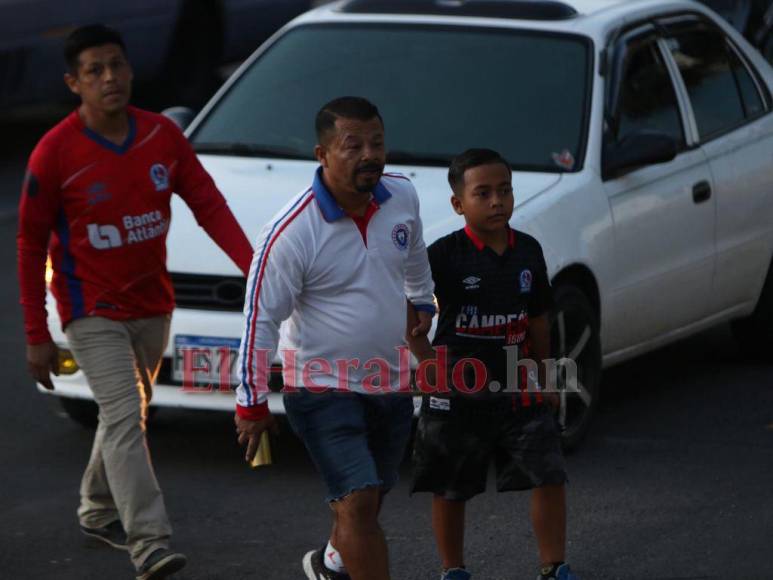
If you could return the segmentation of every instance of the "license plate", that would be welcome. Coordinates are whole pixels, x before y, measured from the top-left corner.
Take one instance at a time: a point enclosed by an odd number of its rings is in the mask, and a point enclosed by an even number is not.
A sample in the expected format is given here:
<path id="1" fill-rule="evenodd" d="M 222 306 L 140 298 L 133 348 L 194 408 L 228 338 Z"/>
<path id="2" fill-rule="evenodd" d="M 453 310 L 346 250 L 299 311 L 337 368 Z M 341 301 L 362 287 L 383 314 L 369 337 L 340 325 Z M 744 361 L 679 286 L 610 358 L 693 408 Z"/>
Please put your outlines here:
<path id="1" fill-rule="evenodd" d="M 239 383 L 237 363 L 240 339 L 186 335 L 175 335 L 174 340 L 173 380 L 180 382 L 187 386 L 205 387 L 211 384 L 214 390 L 223 389 L 229 389 Z"/>

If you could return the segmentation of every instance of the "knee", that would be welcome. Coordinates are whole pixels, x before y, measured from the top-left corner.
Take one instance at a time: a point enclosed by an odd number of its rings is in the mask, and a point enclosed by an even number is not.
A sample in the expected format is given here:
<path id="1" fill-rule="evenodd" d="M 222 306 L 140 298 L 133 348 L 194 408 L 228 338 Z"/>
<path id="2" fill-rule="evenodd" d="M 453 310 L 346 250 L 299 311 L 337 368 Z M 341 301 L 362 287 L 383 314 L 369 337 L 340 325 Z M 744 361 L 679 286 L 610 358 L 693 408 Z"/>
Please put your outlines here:
<path id="1" fill-rule="evenodd" d="M 334 503 L 333 506 L 337 527 L 343 530 L 356 530 L 361 533 L 376 530 L 378 526 L 378 517 L 380 498 L 380 491 L 376 488 L 367 488 L 369 489 L 355 491 Z"/>

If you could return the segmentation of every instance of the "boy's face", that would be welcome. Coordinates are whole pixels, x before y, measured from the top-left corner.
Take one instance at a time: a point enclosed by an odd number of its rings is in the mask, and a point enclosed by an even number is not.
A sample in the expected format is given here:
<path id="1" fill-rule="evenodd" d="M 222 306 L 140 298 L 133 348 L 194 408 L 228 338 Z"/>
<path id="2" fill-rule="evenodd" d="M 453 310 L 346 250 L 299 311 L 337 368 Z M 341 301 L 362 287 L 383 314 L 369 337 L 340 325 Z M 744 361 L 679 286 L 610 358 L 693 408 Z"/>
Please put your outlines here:
<path id="1" fill-rule="evenodd" d="M 493 233 L 505 227 L 513 213 L 514 201 L 513 190 L 511 182 L 511 174 L 508 168 L 501 163 L 492 163 L 471 168 L 465 171 L 463 189 L 459 195 L 452 195 L 451 202 L 456 213 L 464 216 L 467 224 L 476 231 L 483 233 Z"/>
<path id="2" fill-rule="evenodd" d="M 116 44 L 106 44 L 83 50 L 79 55 L 77 70 L 70 73 L 65 74 L 65 81 L 72 92 L 78 95 L 87 107 L 109 114 L 122 111 L 127 105 L 130 99 L 133 74 L 131 68 L 121 47 Z"/>

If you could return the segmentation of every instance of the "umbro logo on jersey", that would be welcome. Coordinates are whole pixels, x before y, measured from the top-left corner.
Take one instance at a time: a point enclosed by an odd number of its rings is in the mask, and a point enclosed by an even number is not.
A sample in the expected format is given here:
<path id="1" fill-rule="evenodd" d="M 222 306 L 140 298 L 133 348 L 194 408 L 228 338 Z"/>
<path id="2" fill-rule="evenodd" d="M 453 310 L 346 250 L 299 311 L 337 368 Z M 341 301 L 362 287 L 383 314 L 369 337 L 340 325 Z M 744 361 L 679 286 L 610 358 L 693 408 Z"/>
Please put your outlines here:
<path id="1" fill-rule="evenodd" d="M 462 280 L 466 290 L 478 289 L 481 278 L 474 276 L 469 276 Z"/>

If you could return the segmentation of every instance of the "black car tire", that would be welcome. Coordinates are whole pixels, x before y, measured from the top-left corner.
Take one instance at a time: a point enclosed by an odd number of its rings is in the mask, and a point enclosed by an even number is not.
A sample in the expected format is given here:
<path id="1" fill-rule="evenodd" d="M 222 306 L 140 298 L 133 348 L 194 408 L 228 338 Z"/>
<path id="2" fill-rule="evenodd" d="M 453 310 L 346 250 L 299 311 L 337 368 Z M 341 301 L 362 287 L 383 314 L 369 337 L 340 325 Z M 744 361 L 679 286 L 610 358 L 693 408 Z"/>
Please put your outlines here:
<path id="1" fill-rule="evenodd" d="M 771 351 L 773 347 L 773 266 L 768 271 L 756 308 L 750 316 L 733 321 L 731 326 L 735 337 L 741 347 L 743 356 L 755 361 L 769 363 L 773 362 Z"/>
<path id="2" fill-rule="evenodd" d="M 69 418 L 86 428 L 92 429 L 96 428 L 98 421 L 98 407 L 95 401 L 87 399 L 64 397 L 59 397 L 60 405 Z M 147 420 L 150 421 L 156 414 L 157 408 L 152 406 L 148 408 L 148 415 Z"/>
<path id="3" fill-rule="evenodd" d="M 574 360 L 577 365 L 577 390 L 567 389 L 566 373 L 559 373 L 557 387 L 566 391 L 561 397 L 561 404 L 557 412 L 563 428 L 562 435 L 562 444 L 564 451 L 570 452 L 578 448 L 589 428 L 598 403 L 601 373 L 601 347 L 598 316 L 584 292 L 576 286 L 567 284 L 557 286 L 554 291 L 555 307 L 551 315 L 551 339 L 552 355 L 556 360 L 566 357 Z"/>

